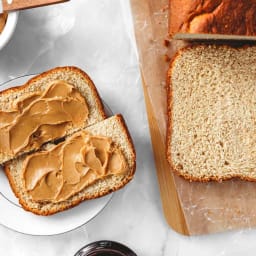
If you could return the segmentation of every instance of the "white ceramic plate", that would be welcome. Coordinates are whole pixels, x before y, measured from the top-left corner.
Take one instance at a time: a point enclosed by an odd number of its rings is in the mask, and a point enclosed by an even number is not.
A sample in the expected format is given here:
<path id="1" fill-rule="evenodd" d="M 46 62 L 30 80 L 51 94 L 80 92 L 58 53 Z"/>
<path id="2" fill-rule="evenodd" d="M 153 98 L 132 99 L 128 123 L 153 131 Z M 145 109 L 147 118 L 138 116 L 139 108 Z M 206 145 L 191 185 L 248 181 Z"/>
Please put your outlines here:
<path id="1" fill-rule="evenodd" d="M 0 224 L 18 232 L 33 235 L 52 235 L 64 233 L 75 229 L 90 221 L 94 217 L 101 212 L 111 199 L 113 194 L 108 195 L 97 199 L 86 201 L 73 208 L 51 216 L 38 216 L 32 213 L 23 210 L 19 204 L 17 199 L 11 189 L 8 181 L 1 166 L 0 168 Z M 14 79 L 3 84 L 0 88 L 2 90 L 23 84 L 35 75 L 28 75 L 30 76 L 25 76 Z M 107 114 L 112 114 L 110 109 L 105 105 Z"/>

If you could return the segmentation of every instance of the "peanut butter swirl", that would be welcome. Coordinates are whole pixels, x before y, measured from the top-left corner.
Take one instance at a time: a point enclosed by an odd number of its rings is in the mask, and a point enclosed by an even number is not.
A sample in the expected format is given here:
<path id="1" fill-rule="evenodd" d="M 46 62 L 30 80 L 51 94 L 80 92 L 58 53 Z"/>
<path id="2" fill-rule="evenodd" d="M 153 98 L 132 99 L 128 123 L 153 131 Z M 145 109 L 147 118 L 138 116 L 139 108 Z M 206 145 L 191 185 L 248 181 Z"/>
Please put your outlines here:
<path id="1" fill-rule="evenodd" d="M 8 112 L 0 112 L 0 152 L 10 154 L 14 154 L 37 147 L 46 142 L 63 136 L 65 135 L 68 128 L 80 126 L 85 122 L 89 114 L 88 108 L 83 96 L 72 85 L 60 80 L 52 81 L 44 92 L 35 92 L 20 98 L 15 102 L 13 104 L 12 110 Z"/>
<path id="2" fill-rule="evenodd" d="M 84 131 L 80 131 L 80 132 L 72 136 L 65 141 L 47 151 L 40 152 L 27 156 L 26 160 L 24 161 L 22 175 L 24 186 L 29 195 L 31 195 L 33 201 L 59 202 L 67 200 L 72 196 L 98 180 L 111 175 L 125 173 L 128 169 L 126 161 L 120 149 L 112 142 L 111 138 L 100 136 L 94 136 Z"/>

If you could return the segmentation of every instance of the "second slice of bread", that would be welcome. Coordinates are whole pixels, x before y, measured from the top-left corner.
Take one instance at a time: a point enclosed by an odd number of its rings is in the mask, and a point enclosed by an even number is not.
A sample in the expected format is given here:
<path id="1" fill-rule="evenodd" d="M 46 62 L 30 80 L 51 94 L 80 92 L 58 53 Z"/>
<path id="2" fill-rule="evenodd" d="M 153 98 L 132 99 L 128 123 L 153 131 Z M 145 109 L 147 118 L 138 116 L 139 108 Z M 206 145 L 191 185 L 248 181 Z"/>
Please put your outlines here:
<path id="1" fill-rule="evenodd" d="M 128 171 L 124 173 L 116 175 L 107 176 L 107 178 L 99 180 L 88 186 L 78 193 L 72 196 L 67 200 L 55 203 L 49 202 L 37 202 L 33 201 L 26 191 L 22 181 L 22 164 L 26 157 L 26 155 L 20 157 L 15 160 L 8 162 L 5 166 L 5 171 L 11 186 L 14 192 L 23 208 L 36 214 L 41 215 L 50 215 L 75 206 L 85 200 L 93 199 L 105 195 L 123 187 L 126 184 L 133 178 L 135 172 L 136 160 L 135 150 L 124 120 L 121 115 L 117 115 L 84 129 L 94 135 L 109 136 L 122 152 L 126 160 L 128 167 Z"/>
<path id="2" fill-rule="evenodd" d="M 236 177 L 256 182 L 256 56 L 256 47 L 235 48 L 224 46 L 201 45 L 182 49 L 172 61 L 168 75 L 168 121 L 167 158 L 173 170 L 180 175 L 192 181 L 220 181 Z"/>

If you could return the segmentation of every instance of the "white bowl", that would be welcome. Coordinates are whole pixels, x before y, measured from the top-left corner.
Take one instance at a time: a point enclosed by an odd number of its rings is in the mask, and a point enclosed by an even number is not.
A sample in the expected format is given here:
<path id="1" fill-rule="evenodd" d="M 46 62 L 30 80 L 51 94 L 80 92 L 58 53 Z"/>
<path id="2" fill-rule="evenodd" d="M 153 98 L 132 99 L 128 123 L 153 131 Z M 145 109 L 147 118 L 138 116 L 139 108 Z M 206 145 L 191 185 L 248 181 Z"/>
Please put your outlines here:
<path id="1" fill-rule="evenodd" d="M 10 13 L 9 13 L 7 18 L 6 23 L 4 27 L 2 32 L 0 34 L 0 50 L 8 43 L 10 39 L 13 34 L 14 30 L 15 30 L 18 18 L 18 12 L 12 12 Z"/>

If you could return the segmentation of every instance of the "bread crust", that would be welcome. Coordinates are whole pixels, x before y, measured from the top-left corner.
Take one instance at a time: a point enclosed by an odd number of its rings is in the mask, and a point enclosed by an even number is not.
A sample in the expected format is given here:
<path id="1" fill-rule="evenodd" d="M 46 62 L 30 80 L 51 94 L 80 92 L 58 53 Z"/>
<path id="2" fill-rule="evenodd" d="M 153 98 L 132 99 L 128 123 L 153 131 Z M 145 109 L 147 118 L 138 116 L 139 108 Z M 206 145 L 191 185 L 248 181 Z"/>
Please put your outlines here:
<path id="1" fill-rule="evenodd" d="M 256 36 L 256 22 L 255 18 L 256 14 L 256 2 L 252 0 L 243 1 L 245 0 L 205 0 L 207 1 L 199 0 L 169 0 L 169 34 L 172 36 L 177 33 L 195 33 L 204 34 L 202 33 L 215 34 L 237 35 Z"/>
<path id="2" fill-rule="evenodd" d="M 199 44 L 197 45 L 192 45 L 186 46 L 178 51 L 173 57 L 170 62 L 169 68 L 167 74 L 166 83 L 167 105 L 167 122 L 166 145 L 166 157 L 170 167 L 171 171 L 177 175 L 191 182 L 217 182 L 221 183 L 221 182 L 233 179 L 238 179 L 252 182 L 256 182 L 256 179 L 244 176 L 238 175 L 229 175 L 221 177 L 217 176 L 197 177 L 191 175 L 187 173 L 182 173 L 177 169 L 173 163 L 172 158 L 171 148 L 172 138 L 172 133 L 173 129 L 172 126 L 173 120 L 172 115 L 173 97 L 173 93 L 171 80 L 172 74 L 172 70 L 175 64 L 175 61 L 185 52 L 190 50 L 194 48 L 200 48 L 204 49 L 208 47 L 214 47 L 215 49 L 222 48 L 230 49 L 230 48 L 238 50 L 244 50 L 251 46 L 247 45 L 235 47 L 231 47 L 230 45 L 225 45 Z"/>
<path id="3" fill-rule="evenodd" d="M 129 173 L 118 185 L 110 189 L 106 189 L 103 191 L 97 191 L 93 196 L 89 197 L 85 195 L 83 197 L 73 200 L 72 197 L 77 196 L 75 195 L 71 197 L 70 204 L 61 203 L 54 203 L 55 209 L 48 210 L 44 210 L 36 209 L 29 207 L 26 201 L 23 200 L 19 190 L 15 184 L 13 177 L 11 174 L 11 168 L 10 170 L 11 163 L 4 166 L 4 169 L 13 192 L 18 199 L 21 206 L 27 211 L 35 213 L 33 214 L 46 216 L 54 214 L 74 207 L 86 200 L 91 200 L 108 194 L 120 189 L 126 185 L 134 176 L 136 168 L 136 154 L 134 144 L 128 129 L 125 121 L 119 113 L 116 118 L 120 125 L 125 136 L 125 138 L 129 147 L 130 153 L 132 157 L 132 165 L 128 167 L 130 168 Z M 88 187 L 95 185 L 98 181 L 95 182 Z M 111 176 L 107 178 L 109 180 Z M 84 193 L 82 191 L 78 193 Z M 89 187 L 85 188 L 86 189 Z"/>

